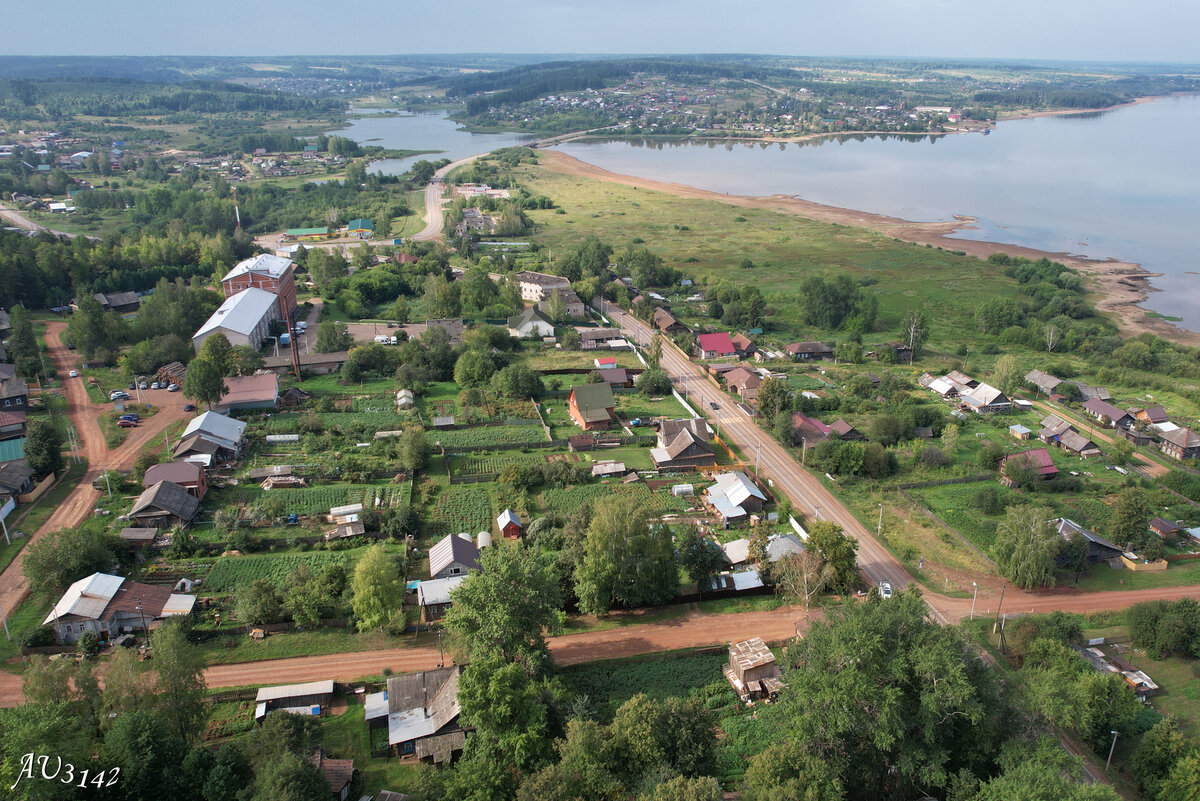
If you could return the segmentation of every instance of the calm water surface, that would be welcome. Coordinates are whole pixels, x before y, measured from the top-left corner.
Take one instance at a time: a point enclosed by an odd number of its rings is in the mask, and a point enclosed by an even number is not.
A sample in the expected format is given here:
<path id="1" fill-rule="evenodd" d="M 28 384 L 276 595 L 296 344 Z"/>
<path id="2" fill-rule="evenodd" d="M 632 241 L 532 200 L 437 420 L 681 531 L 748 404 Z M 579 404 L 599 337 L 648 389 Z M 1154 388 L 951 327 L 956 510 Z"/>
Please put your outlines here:
<path id="1" fill-rule="evenodd" d="M 433 160 L 444 158 L 454 160 L 500 148 L 513 146 L 532 140 L 531 136 L 512 133 L 490 134 L 473 134 L 460 129 L 457 123 L 447 118 L 445 112 L 424 112 L 412 114 L 372 113 L 350 121 L 347 127 L 333 133 L 350 138 L 362 144 L 378 145 L 391 149 L 443 151 L 404 159 L 387 159 L 373 162 L 369 171 L 392 175 L 405 172 L 413 161 L 422 159 Z"/>
<path id="2" fill-rule="evenodd" d="M 1200 223 L 1200 160 L 1193 138 L 1200 125 L 1200 97 L 1186 95 L 1100 113 L 1002 122 L 990 135 L 973 134 L 915 138 L 873 137 L 781 145 L 638 142 L 634 141 L 574 142 L 560 146 L 566 153 L 609 170 L 734 194 L 755 195 L 786 194 L 829 205 L 874 212 L 916 221 L 950 220 L 956 213 L 978 218 L 978 230 L 961 231 L 959 238 L 1017 244 L 1048 251 L 1135 262 L 1158 274 L 1147 307 L 1182 319 L 1189 329 L 1200 330 L 1200 263 L 1191 240 Z M 343 133 L 355 139 L 397 148 L 446 150 L 445 157 L 456 158 L 528 140 L 515 134 L 479 135 L 459 131 L 454 123 L 436 114 L 380 115 L 353 121 Z M 407 161 L 378 162 L 377 169 L 402 172 Z"/>

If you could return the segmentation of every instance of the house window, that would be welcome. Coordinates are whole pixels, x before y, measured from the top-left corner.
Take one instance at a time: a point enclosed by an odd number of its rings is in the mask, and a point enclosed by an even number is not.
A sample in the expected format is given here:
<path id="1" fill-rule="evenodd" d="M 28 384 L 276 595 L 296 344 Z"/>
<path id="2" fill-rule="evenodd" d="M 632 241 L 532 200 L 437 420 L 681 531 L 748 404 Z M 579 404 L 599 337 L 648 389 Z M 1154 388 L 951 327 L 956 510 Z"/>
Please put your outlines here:
<path id="1" fill-rule="evenodd" d="M 449 572 L 450 575 L 456 575 L 460 573 L 461 569 L 457 567 L 452 567 Z"/>
<path id="2" fill-rule="evenodd" d="M 415 742 L 410 741 L 402 744 L 401 749 L 401 753 L 405 755 L 409 755 L 415 753 Z"/>
<path id="3" fill-rule="evenodd" d="M 11 401 L 9 400 L 5 400 L 4 402 L 4 406 L 7 407 L 11 406 Z"/>

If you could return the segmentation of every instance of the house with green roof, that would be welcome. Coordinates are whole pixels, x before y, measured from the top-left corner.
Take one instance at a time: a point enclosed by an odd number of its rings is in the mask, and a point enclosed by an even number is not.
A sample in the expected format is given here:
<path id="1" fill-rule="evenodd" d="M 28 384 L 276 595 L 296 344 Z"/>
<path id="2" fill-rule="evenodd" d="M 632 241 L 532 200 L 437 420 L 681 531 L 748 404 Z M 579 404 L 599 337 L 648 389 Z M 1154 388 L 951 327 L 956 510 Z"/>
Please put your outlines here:
<path id="1" fill-rule="evenodd" d="M 572 387 L 568 399 L 569 414 L 575 423 L 585 430 L 601 430 L 608 429 L 615 418 L 615 402 L 611 387 L 606 383 L 580 385 Z"/>
<path id="2" fill-rule="evenodd" d="M 554 335 L 554 326 L 552 321 L 536 307 L 528 307 L 519 314 L 507 319 L 507 327 L 509 335 L 522 339 L 535 337 L 540 338 Z"/>

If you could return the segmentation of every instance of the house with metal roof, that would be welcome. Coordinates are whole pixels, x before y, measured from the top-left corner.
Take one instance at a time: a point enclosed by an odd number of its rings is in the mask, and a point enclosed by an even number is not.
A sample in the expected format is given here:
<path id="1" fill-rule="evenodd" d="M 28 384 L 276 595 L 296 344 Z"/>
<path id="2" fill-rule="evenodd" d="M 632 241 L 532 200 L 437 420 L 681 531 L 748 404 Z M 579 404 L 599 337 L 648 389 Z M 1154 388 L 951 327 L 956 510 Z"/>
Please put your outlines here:
<path id="1" fill-rule="evenodd" d="M 364 218 L 357 218 L 349 222 L 346 227 L 346 233 L 349 235 L 359 236 L 365 238 L 374 235 L 374 229 L 372 221 Z"/>
<path id="2" fill-rule="evenodd" d="M 1200 434 L 1190 428 L 1176 428 L 1172 430 L 1164 431 L 1160 435 L 1160 449 L 1167 455 L 1177 460 L 1192 459 L 1200 459 Z"/>
<path id="3" fill-rule="evenodd" d="M 13 461 L 6 461 L 0 464 L 0 498 L 9 497 L 15 499 L 19 496 L 31 492 L 34 486 L 35 471 L 24 464 Z M 9 443 L 23 444 L 25 440 L 8 440 Z"/>
<path id="4" fill-rule="evenodd" d="M 650 454 L 656 468 L 660 470 L 693 470 L 715 466 L 715 454 L 711 443 L 711 433 L 707 424 L 702 418 L 663 421 L 658 432 L 658 446 L 651 449 Z"/>
<path id="5" fill-rule="evenodd" d="M 984 383 L 981 383 L 968 392 L 960 395 L 963 402 L 976 413 L 989 413 L 1009 411 L 1012 406 L 1011 402 L 1000 389 L 991 386 Z"/>
<path id="6" fill-rule="evenodd" d="M 417 589 L 418 604 L 420 608 L 423 621 L 427 623 L 441 619 L 451 604 L 451 591 L 468 578 L 464 575 L 460 575 L 426 581 L 421 581 Z"/>
<path id="7" fill-rule="evenodd" d="M 245 422 L 239 421 L 214 411 L 207 411 L 192 419 L 185 429 L 173 454 L 174 459 L 184 459 L 196 455 L 206 455 L 212 457 L 211 461 L 232 461 L 240 457 L 245 444 Z"/>
<path id="8" fill-rule="evenodd" d="M 115 312 L 121 314 L 135 311 L 140 307 L 141 299 L 135 292 L 126 291 L 115 293 L 94 293 L 93 297 L 100 305 L 102 310 Z"/>
<path id="9" fill-rule="evenodd" d="M 1123 552 L 1122 548 L 1089 530 L 1084 528 L 1070 519 L 1061 518 L 1057 520 L 1052 521 L 1059 536 L 1064 540 L 1068 540 L 1076 536 L 1082 537 L 1087 543 L 1087 560 L 1093 563 L 1114 558 L 1119 558 Z"/>
<path id="10" fill-rule="evenodd" d="M 162 481 L 168 481 L 182 487 L 188 492 L 199 499 L 203 498 L 207 489 L 205 474 L 203 468 L 199 465 L 183 461 L 155 464 L 146 470 L 143 480 L 143 487 L 149 488 Z"/>
<path id="11" fill-rule="evenodd" d="M 739 367 L 724 374 L 726 385 L 729 390 L 735 392 L 745 401 L 753 401 L 756 397 L 758 389 L 763 380 L 759 375 L 744 368 Z"/>
<path id="12" fill-rule="evenodd" d="M 364 717 L 369 729 L 387 729 L 387 742 L 396 756 L 414 756 L 440 764 L 450 762 L 462 749 L 466 734 L 458 723 L 460 709 L 457 697 L 461 667 L 453 666 L 389 677 L 384 691 L 368 694 L 364 700 Z"/>
<path id="13" fill-rule="evenodd" d="M 1090 398 L 1082 404 L 1083 410 L 1089 415 L 1097 419 L 1101 424 L 1111 428 L 1124 428 L 1133 424 L 1134 418 L 1129 413 L 1105 400 L 1097 398 Z"/>
<path id="14" fill-rule="evenodd" d="M 705 490 L 705 499 L 722 518 L 725 523 L 744 518 L 747 514 L 761 512 L 766 501 L 766 495 L 742 471 L 733 471 L 715 476 L 715 484 Z"/>
<path id="15" fill-rule="evenodd" d="M 430 576 L 435 579 L 446 578 L 453 576 L 467 575 L 470 570 L 479 570 L 479 551 L 469 534 L 460 534 L 456 535 L 448 535 L 432 546 L 428 553 Z"/>
<path id="16" fill-rule="evenodd" d="M 520 339 L 548 337 L 554 335 L 554 325 L 550 318 L 536 307 L 525 308 L 520 314 L 507 318 L 507 327 L 509 335 Z"/>
<path id="17" fill-rule="evenodd" d="M 328 238 L 329 234 L 329 227 L 311 227 L 309 228 L 295 228 L 286 230 L 283 237 L 286 241 L 319 241 Z"/>
<path id="18" fill-rule="evenodd" d="M 279 405 L 279 376 L 273 372 L 264 372 L 246 376 L 231 376 L 224 379 L 227 390 L 213 408 L 217 411 L 224 413 L 237 410 L 275 410 Z"/>
<path id="19" fill-rule="evenodd" d="M 569 415 L 575 423 L 585 430 L 607 429 L 615 418 L 615 402 L 611 387 L 608 383 L 598 383 L 573 386 L 568 397 L 568 407 Z"/>
<path id="20" fill-rule="evenodd" d="M 737 351 L 729 334 L 722 332 L 699 334 L 696 339 L 696 346 L 700 359 L 710 359 L 736 357 Z"/>
<path id="21" fill-rule="evenodd" d="M 168 527 L 178 524 L 187 524 L 194 518 L 199 508 L 200 500 L 179 485 L 169 481 L 160 481 L 140 494 L 129 513 L 129 519 L 142 526 L 149 527 Z"/>
<path id="22" fill-rule="evenodd" d="M 1011 467 L 1022 469 L 1033 470 L 1041 480 L 1051 480 L 1059 474 L 1059 470 L 1054 464 L 1048 451 L 1044 448 L 1038 448 L 1006 456 L 1001 460 L 1001 472 L 1008 478 L 1006 471 Z"/>
<path id="23" fill-rule="evenodd" d="M 265 339 L 270 333 L 271 323 L 280 319 L 277 295 L 254 286 L 240 292 L 227 299 L 197 331 L 192 338 L 194 350 L 198 353 L 205 339 L 217 332 L 222 332 L 233 346 L 248 346 L 256 350 L 260 349 Z"/>
<path id="24" fill-rule="evenodd" d="M 73 583 L 63 595 L 43 621 L 43 625 L 52 625 L 59 643 L 72 645 L 85 631 L 91 631 L 107 642 L 122 633 L 153 628 L 163 619 L 172 616 L 190 614 L 194 606 L 196 596 L 172 593 L 169 588 L 131 582 L 120 576 L 101 573 L 95 573 Z"/>

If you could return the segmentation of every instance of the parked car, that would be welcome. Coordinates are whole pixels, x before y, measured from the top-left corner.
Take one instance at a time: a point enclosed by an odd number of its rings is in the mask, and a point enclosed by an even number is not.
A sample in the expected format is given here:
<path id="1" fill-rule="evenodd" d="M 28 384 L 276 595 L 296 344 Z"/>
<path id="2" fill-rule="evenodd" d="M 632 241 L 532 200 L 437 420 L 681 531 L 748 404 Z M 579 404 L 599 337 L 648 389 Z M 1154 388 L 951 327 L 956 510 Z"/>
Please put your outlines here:
<path id="1" fill-rule="evenodd" d="M 128 389 L 132 391 L 136 389 L 136 385 L 133 383 L 129 383 L 128 385 Z"/>
<path id="2" fill-rule="evenodd" d="M 719 411 L 720 407 L 717 403 L 713 402 L 709 402 L 709 405 L 711 409 L 715 411 Z"/>
<path id="3" fill-rule="evenodd" d="M 142 390 L 147 390 L 149 387 L 148 383 L 144 381 L 142 381 L 138 387 Z"/>
<path id="4" fill-rule="evenodd" d="M 122 390 L 115 390 L 110 393 L 110 401 L 122 400 L 129 399 L 130 395 L 126 392 Z"/>
<path id="5" fill-rule="evenodd" d="M 75 370 L 70 370 L 69 373 L 69 377 L 72 378 L 78 378 L 79 376 L 78 372 Z"/>
<path id="6" fill-rule="evenodd" d="M 140 420 L 139 415 L 133 413 L 129 413 L 120 416 L 119 420 L 130 420 L 136 422 Z"/>
<path id="7" fill-rule="evenodd" d="M 121 419 L 117 421 L 117 426 L 124 428 L 137 427 L 138 423 L 137 421 L 125 419 Z"/>
<path id="8" fill-rule="evenodd" d="M 170 383 L 166 388 L 168 392 L 174 392 L 179 390 L 179 386 L 174 383 Z"/>
<path id="9" fill-rule="evenodd" d="M 184 411 L 195 411 L 196 408 L 194 404 L 186 403 L 183 408 Z"/>
<path id="10" fill-rule="evenodd" d="M 68 343 L 66 347 L 68 348 L 68 350 L 74 351 L 76 346 L 72 343 Z"/>
<path id="11" fill-rule="evenodd" d="M 879 586 L 881 599 L 891 599 L 893 592 L 891 582 L 883 581 Z"/>
<path id="12" fill-rule="evenodd" d="M 156 390 L 160 389 L 160 385 L 159 382 L 154 382 L 150 385 L 150 389 L 155 390 Z"/>

